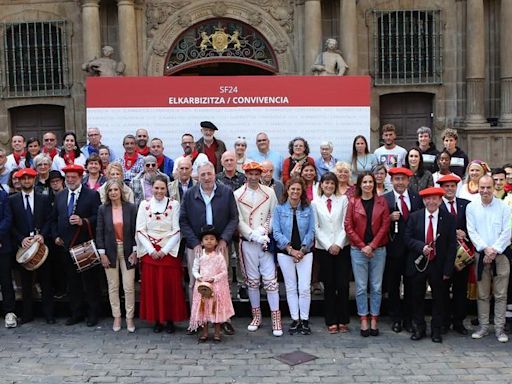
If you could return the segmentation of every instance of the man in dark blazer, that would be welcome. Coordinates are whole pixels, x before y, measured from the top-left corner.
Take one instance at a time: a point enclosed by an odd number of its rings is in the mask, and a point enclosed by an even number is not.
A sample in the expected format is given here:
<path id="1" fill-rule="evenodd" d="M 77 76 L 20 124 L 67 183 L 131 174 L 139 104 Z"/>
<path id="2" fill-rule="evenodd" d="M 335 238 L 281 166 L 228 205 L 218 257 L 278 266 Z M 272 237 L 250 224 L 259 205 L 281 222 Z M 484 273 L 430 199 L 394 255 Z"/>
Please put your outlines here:
<path id="1" fill-rule="evenodd" d="M 210 162 L 201 165 L 198 169 L 199 182 L 185 193 L 182 199 L 180 211 L 180 227 L 182 235 L 186 241 L 187 253 L 187 265 L 191 270 L 193 263 L 193 257 L 201 254 L 202 250 L 200 239 L 201 228 L 206 225 L 214 225 L 219 234 L 220 238 L 217 251 L 224 254 L 227 266 L 229 265 L 228 252 L 228 245 L 238 224 L 238 210 L 232 190 L 221 183 L 216 183 L 215 178 L 215 166 Z M 234 329 L 230 323 L 224 323 L 223 327 L 225 334 L 234 334 Z M 192 287 L 194 283 L 193 279 L 190 283 Z"/>
<path id="2" fill-rule="evenodd" d="M 11 237 L 12 213 L 10 207 L 8 195 L 6 191 L 0 189 L 0 286 L 2 294 L 2 307 L 5 317 L 4 319 L 6 328 L 15 328 L 18 324 L 18 320 L 15 311 L 15 293 L 13 288 L 12 279 L 13 247 Z"/>
<path id="3" fill-rule="evenodd" d="M 463 322 L 467 314 L 468 303 L 467 296 L 468 272 L 470 267 L 466 267 L 459 271 L 455 269 L 450 280 L 446 281 L 444 294 L 445 306 L 443 324 L 443 331 L 447 331 L 453 324 L 453 330 L 462 335 L 467 335 L 468 331 L 463 324 Z M 463 242 L 470 247 L 472 246 L 467 233 L 466 218 L 466 207 L 471 201 L 456 197 L 457 185 L 461 179 L 454 175 L 446 175 L 438 179 L 437 183 L 445 192 L 440 209 L 453 215 L 456 220 L 456 237 L 459 242 Z M 452 296 L 450 300 L 450 288 L 451 287 Z"/>
<path id="4" fill-rule="evenodd" d="M 9 197 L 9 203 L 13 217 L 11 231 L 15 246 L 19 248 L 28 248 L 35 242 L 42 244 L 49 240 L 50 230 L 50 223 L 51 205 L 49 197 L 35 191 L 34 186 L 37 172 L 30 168 L 23 168 L 14 175 L 19 178 L 21 185 L 21 191 Z M 37 270 L 37 275 L 42 291 L 42 308 L 47 324 L 54 324 L 54 305 L 50 263 L 47 259 Z M 27 323 L 33 321 L 34 317 L 33 310 L 33 292 L 34 272 L 20 267 L 23 301 L 23 313 L 21 323 Z"/>
<path id="5" fill-rule="evenodd" d="M 442 342 L 441 330 L 443 318 L 444 301 L 443 296 L 445 283 L 451 276 L 453 271 L 457 244 L 456 239 L 456 221 L 453 215 L 439 208 L 443 202 L 442 197 L 445 193 L 442 188 L 430 187 L 419 192 L 426 207 L 411 214 L 404 233 L 404 241 L 408 249 L 408 255 L 406 273 L 410 280 L 411 291 L 413 302 L 413 325 L 414 331 L 410 340 L 419 340 L 426 336 L 425 305 L 426 282 L 430 285 L 432 292 L 432 308 L 431 335 L 432 341 L 438 343 Z"/>
<path id="6" fill-rule="evenodd" d="M 392 330 L 397 333 L 401 332 L 403 326 L 408 332 L 412 332 L 410 291 L 408 279 L 406 278 L 405 271 L 407 255 L 407 249 L 403 240 L 404 231 L 410 214 L 419 209 L 423 208 L 423 202 L 418 194 L 408 189 L 409 183 L 409 178 L 413 175 L 412 171 L 406 168 L 399 167 L 389 169 L 393 190 L 383 195 L 387 202 L 390 213 L 391 222 L 389 235 L 390 239 L 386 247 L 386 264 L 384 276 L 385 285 L 388 295 L 387 309 L 392 321 Z M 403 278 L 404 300 L 402 305 L 400 298 L 400 287 Z"/>
<path id="7" fill-rule="evenodd" d="M 88 307 L 87 326 L 94 326 L 98 323 L 100 294 L 99 281 L 100 266 L 96 266 L 86 271 L 78 273 L 68 248 L 89 240 L 89 236 L 86 219 L 92 227 L 92 231 L 94 235 L 98 209 L 101 204 L 99 194 L 95 191 L 81 186 L 81 180 L 84 170 L 80 165 L 71 165 L 61 169 L 65 174 L 67 188 L 56 195 L 52 216 L 52 233 L 57 245 L 63 247 L 67 256 L 66 261 L 71 317 L 66 321 L 66 325 L 72 325 L 83 321 L 83 298 L 85 294 Z M 72 245 L 72 240 L 78 231 L 76 239 Z"/>

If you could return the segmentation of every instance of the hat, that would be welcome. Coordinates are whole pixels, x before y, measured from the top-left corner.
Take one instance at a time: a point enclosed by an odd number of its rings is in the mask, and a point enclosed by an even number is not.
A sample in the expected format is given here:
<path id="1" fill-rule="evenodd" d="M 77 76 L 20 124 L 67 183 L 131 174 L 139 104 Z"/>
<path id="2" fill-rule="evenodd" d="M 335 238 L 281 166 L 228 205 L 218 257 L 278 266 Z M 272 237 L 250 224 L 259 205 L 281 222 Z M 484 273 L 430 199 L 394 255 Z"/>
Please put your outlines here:
<path id="1" fill-rule="evenodd" d="M 397 168 L 392 168 L 388 170 L 389 175 L 393 176 L 394 175 L 402 174 L 407 176 L 409 177 L 413 176 L 413 172 L 410 169 L 402 167 L 395 167 Z"/>
<path id="2" fill-rule="evenodd" d="M 445 191 L 442 188 L 438 187 L 430 187 L 420 191 L 419 194 L 421 197 L 436 196 L 441 196 L 441 197 L 445 195 Z"/>
<path id="3" fill-rule="evenodd" d="M 13 176 L 17 178 L 20 178 L 26 175 L 27 176 L 34 177 L 34 179 L 37 175 L 37 173 L 34 169 L 30 168 L 23 168 L 19 170 L 13 175 Z"/>
<path id="4" fill-rule="evenodd" d="M 76 164 L 72 164 L 74 165 L 69 165 L 61 169 L 65 173 L 72 172 L 76 172 L 80 174 L 78 175 L 82 175 L 84 173 L 84 169 L 83 166 Z"/>
<path id="5" fill-rule="evenodd" d="M 49 172 L 48 180 L 51 181 L 51 180 L 59 178 L 59 179 L 63 180 L 64 178 L 60 171 L 54 170 L 53 170 Z"/>
<path id="6" fill-rule="evenodd" d="M 215 131 L 219 129 L 211 122 L 209 121 L 202 121 L 200 124 L 201 128 L 207 128 L 215 130 Z"/>
<path id="7" fill-rule="evenodd" d="M 458 183 L 462 180 L 457 176 L 452 174 L 448 175 L 446 175 L 442 177 L 437 180 L 437 184 L 442 185 L 442 183 L 453 182 Z"/>
<path id="8" fill-rule="evenodd" d="M 218 241 L 220 238 L 220 236 L 213 225 L 206 225 L 201 228 L 200 239 L 207 235 L 214 235 L 217 239 Z"/>
<path id="9" fill-rule="evenodd" d="M 253 162 L 255 161 L 244 164 L 242 167 L 243 171 L 248 172 L 246 171 L 251 171 L 255 170 L 260 172 L 263 173 L 264 171 L 263 167 L 257 162 Z"/>

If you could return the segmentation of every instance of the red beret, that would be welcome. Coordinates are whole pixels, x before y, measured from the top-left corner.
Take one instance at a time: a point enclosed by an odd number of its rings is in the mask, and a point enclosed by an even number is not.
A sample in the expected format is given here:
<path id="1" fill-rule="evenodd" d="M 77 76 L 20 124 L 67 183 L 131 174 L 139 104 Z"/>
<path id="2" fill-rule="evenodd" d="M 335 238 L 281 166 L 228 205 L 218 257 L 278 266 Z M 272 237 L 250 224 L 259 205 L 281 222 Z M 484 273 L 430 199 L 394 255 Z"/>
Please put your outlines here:
<path id="1" fill-rule="evenodd" d="M 443 196 L 445 195 L 445 191 L 442 188 L 438 187 L 430 187 L 420 191 L 419 194 L 421 197 L 436 196 Z"/>
<path id="2" fill-rule="evenodd" d="M 442 177 L 437 180 L 437 184 L 441 185 L 442 183 L 451 182 L 459 183 L 461 180 L 458 176 L 451 174 L 450 174 Z"/>
<path id="3" fill-rule="evenodd" d="M 23 168 L 19 170 L 13 175 L 13 176 L 17 178 L 20 178 L 26 175 L 34 178 L 37 176 L 37 172 L 34 169 L 30 168 Z"/>
<path id="4" fill-rule="evenodd" d="M 265 171 L 264 170 L 262 166 L 257 162 L 255 162 L 253 161 L 243 165 L 242 168 L 245 171 L 250 171 L 255 170 L 261 172 Z"/>
<path id="5" fill-rule="evenodd" d="M 407 176 L 409 177 L 413 176 L 413 172 L 410 169 L 402 167 L 395 167 L 397 168 L 392 168 L 388 170 L 389 175 L 393 176 L 394 175 L 402 174 Z"/>
<path id="6" fill-rule="evenodd" d="M 76 164 L 72 164 L 74 165 L 69 165 L 61 169 L 65 173 L 72 172 L 76 172 L 80 174 L 81 175 L 83 174 L 85 170 L 84 170 L 83 166 Z"/>

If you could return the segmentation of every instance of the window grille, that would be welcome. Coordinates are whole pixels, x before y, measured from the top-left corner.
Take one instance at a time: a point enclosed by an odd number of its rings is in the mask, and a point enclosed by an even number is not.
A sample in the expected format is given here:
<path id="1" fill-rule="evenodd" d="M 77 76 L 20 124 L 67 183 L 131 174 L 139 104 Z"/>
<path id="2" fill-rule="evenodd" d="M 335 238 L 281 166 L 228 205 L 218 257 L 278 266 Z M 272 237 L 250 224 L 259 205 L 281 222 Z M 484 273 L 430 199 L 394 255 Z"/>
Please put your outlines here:
<path id="1" fill-rule="evenodd" d="M 0 30 L 3 40 L 1 57 L 3 61 L 2 66 L 4 85 L 2 95 L 7 98 L 45 96 L 55 96 L 68 95 L 69 91 L 66 25 L 66 21 L 46 21 L 44 22 L 5 23 L 0 24 Z"/>
<path id="2" fill-rule="evenodd" d="M 375 85 L 396 85 L 437 84 L 442 83 L 442 65 L 441 46 L 442 38 L 440 10 L 373 10 L 374 57 L 374 69 L 373 67 Z"/>

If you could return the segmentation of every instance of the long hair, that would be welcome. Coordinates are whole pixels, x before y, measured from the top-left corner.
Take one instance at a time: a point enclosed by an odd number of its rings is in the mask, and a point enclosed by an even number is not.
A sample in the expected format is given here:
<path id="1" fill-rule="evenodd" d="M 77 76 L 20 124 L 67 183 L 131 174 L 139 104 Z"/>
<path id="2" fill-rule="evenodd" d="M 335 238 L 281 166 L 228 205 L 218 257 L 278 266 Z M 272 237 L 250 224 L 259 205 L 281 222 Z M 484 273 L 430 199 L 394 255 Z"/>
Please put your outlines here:
<path id="1" fill-rule="evenodd" d="M 306 186 L 304 180 L 300 177 L 294 176 L 287 181 L 283 192 L 283 196 L 282 200 L 285 204 L 288 199 L 288 190 L 291 185 L 296 184 L 300 184 L 302 189 L 300 200 L 301 205 L 304 207 L 309 206 L 309 201 L 307 197 L 306 188 Z"/>
<path id="2" fill-rule="evenodd" d="M 356 182 L 355 191 L 355 196 L 360 197 L 362 197 L 362 190 L 361 186 L 363 181 L 364 176 L 370 176 L 372 179 L 374 184 L 372 192 L 373 196 L 377 196 L 377 183 L 374 174 L 371 172 L 362 172 L 358 177 Z"/>
<path id="3" fill-rule="evenodd" d="M 411 169 L 410 166 L 408 158 L 410 152 L 414 150 L 418 152 L 419 156 L 419 160 L 418 167 L 416 173 L 418 177 L 422 177 L 424 173 L 424 168 L 423 161 L 422 152 L 419 147 L 411 147 L 407 152 L 407 154 L 405 158 L 405 168 Z"/>
<path id="4" fill-rule="evenodd" d="M 78 158 L 82 153 L 79 148 L 78 145 L 76 134 L 74 132 L 68 131 L 63 136 L 62 143 L 62 147 L 59 154 L 59 155 L 62 159 L 66 153 L 65 149 L 64 144 L 66 137 L 71 136 L 74 138 L 75 143 L 75 147 L 73 151 L 75 155 L 75 158 Z"/>
<path id="5" fill-rule="evenodd" d="M 364 140 L 365 146 L 365 155 L 369 154 L 369 151 L 367 139 L 362 135 L 358 135 L 353 139 L 352 154 L 351 162 L 352 164 L 352 170 L 354 170 L 357 174 L 357 160 L 356 141 L 360 139 Z"/>
<path id="6" fill-rule="evenodd" d="M 124 191 L 124 184 L 122 180 L 110 179 L 105 184 L 105 204 L 112 204 L 112 203 L 109 196 L 109 190 L 112 185 L 117 185 L 120 191 L 120 197 L 122 202 L 126 202 L 127 200 Z"/>
<path id="7" fill-rule="evenodd" d="M 338 195 L 338 180 L 336 176 L 333 172 L 325 172 L 321 177 L 319 182 L 318 185 L 318 195 L 321 196 L 324 194 L 322 188 L 322 183 L 325 181 L 333 181 L 335 186 L 335 189 L 333 194 L 336 196 Z"/>

